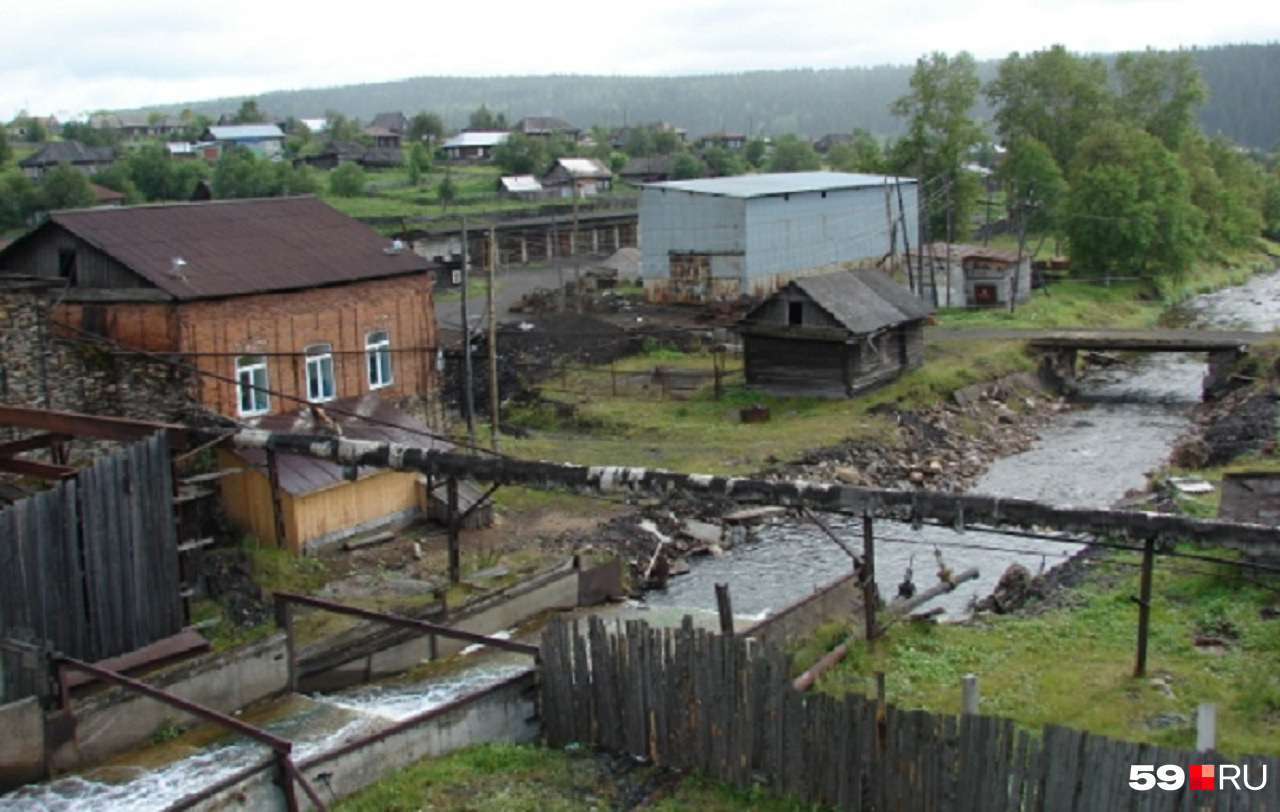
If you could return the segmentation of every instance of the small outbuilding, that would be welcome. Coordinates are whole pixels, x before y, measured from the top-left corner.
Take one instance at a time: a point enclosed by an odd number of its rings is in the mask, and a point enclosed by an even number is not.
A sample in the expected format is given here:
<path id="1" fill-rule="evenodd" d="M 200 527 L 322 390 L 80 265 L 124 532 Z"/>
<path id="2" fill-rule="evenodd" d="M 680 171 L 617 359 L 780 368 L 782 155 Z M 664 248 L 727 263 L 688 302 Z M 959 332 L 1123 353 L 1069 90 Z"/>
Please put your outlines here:
<path id="1" fill-rule="evenodd" d="M 934 243 L 912 252 L 911 261 L 917 270 L 920 282 L 918 288 L 926 299 L 937 302 L 940 307 L 1007 307 L 1011 301 L 1020 303 L 1030 298 L 1032 285 L 1031 257 L 1012 249 L 950 243 Z M 936 288 L 935 300 L 932 292 Z"/>
<path id="2" fill-rule="evenodd" d="M 889 381 L 923 362 L 923 327 L 932 310 L 906 288 L 880 270 L 841 271 L 795 279 L 749 311 L 740 322 L 747 385 L 784 393 L 828 397 L 850 397 Z"/>

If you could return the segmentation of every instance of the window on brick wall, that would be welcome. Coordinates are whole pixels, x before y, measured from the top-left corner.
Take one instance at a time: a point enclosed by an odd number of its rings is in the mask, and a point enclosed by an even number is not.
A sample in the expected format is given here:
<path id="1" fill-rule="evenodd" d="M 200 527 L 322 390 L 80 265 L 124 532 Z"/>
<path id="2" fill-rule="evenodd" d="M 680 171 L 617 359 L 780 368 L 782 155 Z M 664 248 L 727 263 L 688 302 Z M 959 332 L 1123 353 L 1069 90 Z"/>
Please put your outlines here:
<path id="1" fill-rule="evenodd" d="M 393 381 L 391 365 L 391 354 L 389 332 L 385 331 L 377 331 L 366 334 L 366 358 L 369 388 L 376 389 L 390 385 Z"/>
<path id="2" fill-rule="evenodd" d="M 246 355 L 235 358 L 237 389 L 237 399 L 238 413 L 243 416 L 248 416 L 266 413 L 270 410 L 267 363 L 265 356 L 259 355 Z"/>
<path id="3" fill-rule="evenodd" d="M 331 400 L 336 396 L 332 350 L 332 344 L 312 344 L 305 348 L 306 362 L 307 396 L 310 401 L 319 402 Z"/>

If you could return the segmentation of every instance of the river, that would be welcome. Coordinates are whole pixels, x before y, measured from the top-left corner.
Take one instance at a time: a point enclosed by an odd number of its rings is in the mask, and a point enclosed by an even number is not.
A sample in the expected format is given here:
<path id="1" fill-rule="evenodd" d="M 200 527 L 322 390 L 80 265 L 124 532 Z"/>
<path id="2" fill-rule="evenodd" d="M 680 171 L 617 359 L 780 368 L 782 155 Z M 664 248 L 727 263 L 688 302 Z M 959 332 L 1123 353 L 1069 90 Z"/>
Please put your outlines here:
<path id="1" fill-rule="evenodd" d="M 1198 402 L 1206 364 L 1202 354 L 1156 354 L 1137 357 L 1132 363 L 1103 369 L 1083 380 L 1073 408 L 1044 429 L 1031 450 L 995 461 L 972 488 L 974 492 L 1036 500 L 1062 506 L 1105 507 L 1147 484 L 1147 474 L 1164 464 L 1175 440 L 1190 426 L 1190 408 Z M 666 590 L 648 593 L 643 604 L 660 617 L 687 610 L 708 618 L 715 612 L 714 584 L 728 583 L 734 614 L 757 617 L 782 608 L 852 569 L 849 556 L 813 524 L 787 518 L 768 526 L 719 557 L 694 560 L 690 574 L 673 578 Z M 876 579 L 884 599 L 892 598 L 910 566 L 915 586 L 921 590 L 937 583 L 936 550 L 952 573 L 975 567 L 981 576 L 929 604 L 943 608 L 947 619 L 965 618 L 973 601 L 989 594 L 1006 568 L 1017 561 L 1034 573 L 1058 565 L 1082 548 L 1066 536 L 1050 541 L 979 531 L 875 521 Z M 1206 328 L 1272 330 L 1280 323 L 1280 273 L 1254 277 L 1248 284 L 1196 298 L 1180 308 L 1184 321 Z M 849 546 L 861 550 L 862 527 L 860 518 L 831 515 L 823 519 Z"/>

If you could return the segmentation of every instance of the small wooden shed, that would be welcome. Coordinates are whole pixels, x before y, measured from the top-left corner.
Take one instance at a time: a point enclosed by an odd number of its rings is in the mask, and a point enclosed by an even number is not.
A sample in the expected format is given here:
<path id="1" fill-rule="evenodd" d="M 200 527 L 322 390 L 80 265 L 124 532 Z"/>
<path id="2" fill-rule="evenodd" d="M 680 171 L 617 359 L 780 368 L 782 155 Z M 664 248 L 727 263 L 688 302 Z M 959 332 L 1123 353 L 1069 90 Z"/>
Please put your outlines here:
<path id="1" fill-rule="evenodd" d="M 418 473 L 371 468 L 347 468 L 325 460 L 279 453 L 273 463 L 263 451 L 218 449 L 219 467 L 227 473 L 219 480 L 226 517 L 268 544 L 286 547 L 296 552 L 310 552 L 366 531 L 411 520 L 422 512 L 422 484 Z M 345 438 L 395 443 L 448 450 L 452 445 L 432 437 L 428 426 L 378 397 L 374 392 L 363 396 L 336 400 L 315 408 L 304 407 L 297 412 L 265 416 L 249 422 L 255 428 L 283 433 L 312 434 L 336 433 Z"/>
<path id="2" fill-rule="evenodd" d="M 905 287 L 878 270 L 854 270 L 796 278 L 748 312 L 737 326 L 743 340 L 745 372 L 747 385 L 783 393 L 829 397 L 849 397 L 893 379 L 923 362 L 923 325 L 932 310 Z"/>

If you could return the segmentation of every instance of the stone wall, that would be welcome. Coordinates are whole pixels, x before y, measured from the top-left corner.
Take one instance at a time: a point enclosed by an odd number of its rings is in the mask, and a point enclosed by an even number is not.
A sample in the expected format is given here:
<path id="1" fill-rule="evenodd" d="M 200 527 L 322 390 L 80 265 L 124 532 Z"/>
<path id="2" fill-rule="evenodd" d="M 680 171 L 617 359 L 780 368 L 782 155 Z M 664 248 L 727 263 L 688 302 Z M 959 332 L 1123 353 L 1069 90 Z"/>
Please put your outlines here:
<path id="1" fill-rule="evenodd" d="M 163 360 L 117 349 L 79 337 L 55 324 L 49 313 L 62 288 L 41 281 L 0 277 L 0 391 L 0 404 L 155 421 L 187 420 L 199 413 L 188 372 Z"/>

